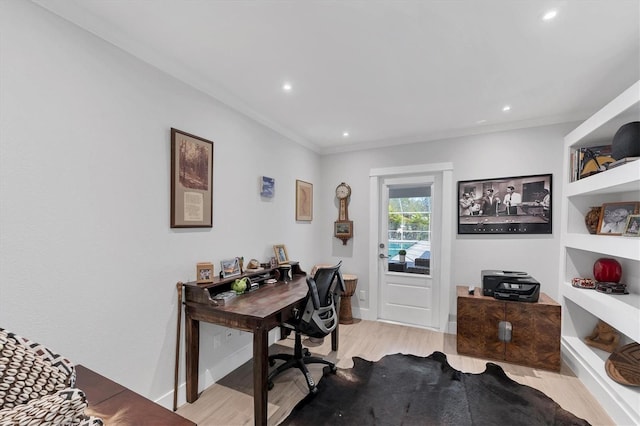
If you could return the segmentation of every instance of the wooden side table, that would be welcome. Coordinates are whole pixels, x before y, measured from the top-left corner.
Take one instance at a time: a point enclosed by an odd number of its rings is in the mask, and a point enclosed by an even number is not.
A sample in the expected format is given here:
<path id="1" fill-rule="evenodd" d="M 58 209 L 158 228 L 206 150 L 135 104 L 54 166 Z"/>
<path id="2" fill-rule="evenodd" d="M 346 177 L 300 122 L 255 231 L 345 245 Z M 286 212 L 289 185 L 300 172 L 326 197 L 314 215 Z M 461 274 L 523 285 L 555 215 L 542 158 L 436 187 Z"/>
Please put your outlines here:
<path id="1" fill-rule="evenodd" d="M 342 293 L 340 305 L 339 318 L 339 322 L 342 324 L 353 324 L 352 308 L 351 303 L 351 298 L 354 294 L 356 289 L 358 278 L 356 275 L 350 274 L 343 274 L 342 276 L 344 281 L 346 290 Z"/>
<path id="2" fill-rule="evenodd" d="M 468 286 L 457 286 L 457 352 L 460 354 L 505 361 L 537 368 L 559 371 L 561 365 L 560 344 L 561 322 L 561 306 L 544 293 L 540 294 L 538 302 L 534 303 L 500 300 L 482 295 L 482 288 L 476 287 L 473 295 L 468 294 Z M 500 323 L 506 323 L 510 331 L 510 338 L 507 342 L 499 337 Z"/>

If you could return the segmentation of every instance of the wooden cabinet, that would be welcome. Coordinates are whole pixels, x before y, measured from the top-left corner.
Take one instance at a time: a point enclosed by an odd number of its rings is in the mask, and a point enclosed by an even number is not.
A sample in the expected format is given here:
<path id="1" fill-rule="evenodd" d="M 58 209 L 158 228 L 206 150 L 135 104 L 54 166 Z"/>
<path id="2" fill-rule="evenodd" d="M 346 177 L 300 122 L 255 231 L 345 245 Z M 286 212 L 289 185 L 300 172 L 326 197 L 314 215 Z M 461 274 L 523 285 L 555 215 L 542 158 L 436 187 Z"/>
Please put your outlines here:
<path id="1" fill-rule="evenodd" d="M 559 371 L 560 363 L 561 306 L 542 292 L 537 303 L 532 303 L 500 300 L 490 297 L 483 296 L 481 288 L 476 288 L 473 295 L 468 294 L 468 287 L 457 286 L 457 350 L 458 354 L 500 360 L 532 367 Z M 502 340 L 499 335 L 500 322 L 504 322 L 505 329 L 510 329 L 510 339 Z"/>

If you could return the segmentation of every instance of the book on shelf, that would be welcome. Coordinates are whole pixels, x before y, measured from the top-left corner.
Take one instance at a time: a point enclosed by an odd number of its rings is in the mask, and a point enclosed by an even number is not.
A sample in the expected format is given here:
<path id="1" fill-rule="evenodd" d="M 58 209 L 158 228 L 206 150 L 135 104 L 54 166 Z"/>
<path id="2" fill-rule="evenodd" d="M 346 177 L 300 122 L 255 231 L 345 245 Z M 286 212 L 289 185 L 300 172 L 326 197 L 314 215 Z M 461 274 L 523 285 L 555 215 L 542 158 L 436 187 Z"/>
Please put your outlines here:
<path id="1" fill-rule="evenodd" d="M 624 164 L 638 160 L 640 157 L 626 157 L 612 162 L 608 164 L 608 169 L 614 168 Z"/>
<path id="2" fill-rule="evenodd" d="M 609 164 L 616 160 L 611 155 L 612 149 L 612 145 L 598 145 L 600 146 L 595 146 L 579 148 L 576 153 L 578 163 L 576 169 L 577 170 L 576 179 L 581 179 L 607 170 Z"/>

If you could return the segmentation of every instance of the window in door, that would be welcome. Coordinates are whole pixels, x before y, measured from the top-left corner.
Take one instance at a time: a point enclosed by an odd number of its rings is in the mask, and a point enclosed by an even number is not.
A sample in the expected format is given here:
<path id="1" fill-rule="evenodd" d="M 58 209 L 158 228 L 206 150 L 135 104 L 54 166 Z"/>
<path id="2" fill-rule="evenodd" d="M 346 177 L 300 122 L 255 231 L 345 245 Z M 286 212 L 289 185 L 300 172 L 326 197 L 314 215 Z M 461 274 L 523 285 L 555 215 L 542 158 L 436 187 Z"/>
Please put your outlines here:
<path id="1" fill-rule="evenodd" d="M 400 270 L 409 273 L 430 275 L 431 211 L 431 185 L 422 185 L 407 187 L 389 187 L 388 242 L 388 248 L 389 270 Z M 393 267 L 404 262 L 401 268 Z"/>

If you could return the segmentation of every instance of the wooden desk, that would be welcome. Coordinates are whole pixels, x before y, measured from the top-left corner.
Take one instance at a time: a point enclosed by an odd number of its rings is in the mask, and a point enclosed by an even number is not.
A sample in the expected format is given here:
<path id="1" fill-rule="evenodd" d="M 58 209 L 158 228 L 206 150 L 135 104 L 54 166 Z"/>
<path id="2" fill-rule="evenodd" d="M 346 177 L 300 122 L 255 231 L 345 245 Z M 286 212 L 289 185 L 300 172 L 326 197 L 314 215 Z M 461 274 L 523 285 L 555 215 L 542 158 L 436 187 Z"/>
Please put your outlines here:
<path id="1" fill-rule="evenodd" d="M 184 284 L 186 292 L 185 303 L 186 398 L 188 403 L 194 402 L 198 397 L 199 328 L 199 322 L 202 321 L 253 333 L 253 375 L 254 421 L 256 425 L 267 425 L 267 399 L 268 351 L 268 332 L 293 316 L 293 308 L 301 304 L 308 291 L 305 275 L 295 275 L 290 283 L 263 284 L 260 289 L 236 297 L 223 306 L 217 306 L 206 302 L 208 295 L 202 294 L 207 288 L 192 282 Z M 338 350 L 338 325 L 332 334 L 332 350 Z"/>
<path id="2" fill-rule="evenodd" d="M 178 426 L 196 426 L 192 422 L 140 395 L 109 379 L 81 365 L 76 365 L 76 372 L 77 376 L 76 387 L 85 392 L 89 404 L 88 408 L 98 416 L 105 416 L 105 424 L 131 425 Z M 119 413 L 121 414 L 116 422 L 108 422 L 109 418 Z"/>

